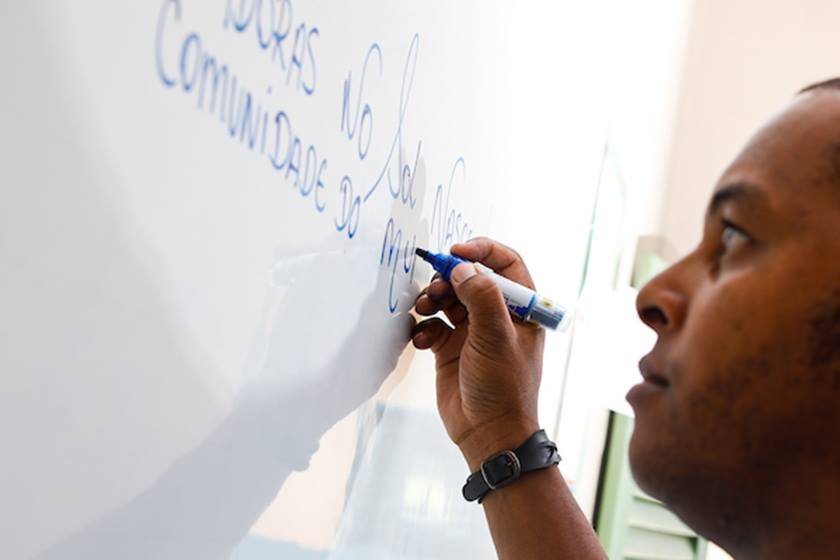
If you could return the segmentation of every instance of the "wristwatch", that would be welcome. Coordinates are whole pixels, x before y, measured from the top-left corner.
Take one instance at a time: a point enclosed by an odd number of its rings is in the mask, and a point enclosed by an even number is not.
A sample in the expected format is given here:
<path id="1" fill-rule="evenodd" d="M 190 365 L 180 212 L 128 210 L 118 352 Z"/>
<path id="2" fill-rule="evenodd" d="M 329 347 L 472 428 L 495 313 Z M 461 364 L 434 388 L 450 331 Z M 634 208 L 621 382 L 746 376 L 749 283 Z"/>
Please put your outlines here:
<path id="1" fill-rule="evenodd" d="M 514 450 L 507 450 L 494 454 L 483 462 L 480 469 L 468 477 L 466 483 L 463 487 L 463 496 L 468 501 L 478 500 L 479 505 L 490 491 L 509 485 L 520 478 L 525 473 L 550 467 L 559 464 L 561 459 L 558 453 L 556 444 L 549 440 L 544 430 L 539 430 L 520 446 Z"/>

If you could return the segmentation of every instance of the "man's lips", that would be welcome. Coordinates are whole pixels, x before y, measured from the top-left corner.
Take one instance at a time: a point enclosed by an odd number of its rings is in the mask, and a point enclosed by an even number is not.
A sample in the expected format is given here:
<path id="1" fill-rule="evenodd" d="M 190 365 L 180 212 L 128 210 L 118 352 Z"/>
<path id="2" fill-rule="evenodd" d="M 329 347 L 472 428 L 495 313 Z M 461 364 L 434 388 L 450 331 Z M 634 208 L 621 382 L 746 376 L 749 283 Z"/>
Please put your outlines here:
<path id="1" fill-rule="evenodd" d="M 654 366 L 652 357 L 649 353 L 639 361 L 639 370 L 643 378 L 645 383 L 649 383 L 657 386 L 661 388 L 667 388 L 670 384 L 667 378 L 660 374 L 658 369 Z"/>
<path id="2" fill-rule="evenodd" d="M 669 380 L 656 372 L 648 355 L 639 362 L 639 369 L 644 381 L 637 384 L 632 387 L 626 395 L 626 399 L 638 413 L 642 403 L 656 395 L 661 395 L 669 386 Z"/>

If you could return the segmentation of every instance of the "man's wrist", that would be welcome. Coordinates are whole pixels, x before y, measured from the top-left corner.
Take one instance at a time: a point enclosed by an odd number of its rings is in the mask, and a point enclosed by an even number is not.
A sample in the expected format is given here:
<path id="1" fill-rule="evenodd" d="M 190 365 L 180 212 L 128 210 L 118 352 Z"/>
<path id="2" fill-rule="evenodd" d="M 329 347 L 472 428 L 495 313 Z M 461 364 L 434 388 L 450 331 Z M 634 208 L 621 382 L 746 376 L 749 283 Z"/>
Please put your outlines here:
<path id="1" fill-rule="evenodd" d="M 469 432 L 457 445 L 466 459 L 470 472 L 474 472 L 480 469 L 482 463 L 491 456 L 501 451 L 515 449 L 528 439 L 533 433 L 539 429 L 538 423 L 534 420 L 519 418 L 505 418 L 486 423 Z"/>

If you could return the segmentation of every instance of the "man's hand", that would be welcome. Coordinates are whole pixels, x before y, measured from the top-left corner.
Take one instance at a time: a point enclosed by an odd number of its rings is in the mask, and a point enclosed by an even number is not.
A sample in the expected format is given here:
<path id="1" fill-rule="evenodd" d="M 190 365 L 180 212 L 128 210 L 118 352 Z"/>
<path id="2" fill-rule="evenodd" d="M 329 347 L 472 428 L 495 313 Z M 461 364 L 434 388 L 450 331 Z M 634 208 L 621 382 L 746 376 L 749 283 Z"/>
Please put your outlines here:
<path id="1" fill-rule="evenodd" d="M 452 271 L 451 284 L 437 278 L 419 295 L 415 306 L 418 313 L 427 317 L 442 310 L 455 328 L 436 318 L 428 319 L 416 325 L 412 337 L 414 345 L 421 349 L 431 348 L 436 358 L 438 408 L 450 437 L 462 450 L 473 473 L 492 453 L 516 448 L 538 429 L 537 402 L 541 373 L 544 333 L 542 328 L 514 321 L 510 316 L 498 287 L 471 264 L 461 264 Z M 591 527 L 572 496 L 558 469 L 550 468 L 528 473 L 515 483 L 490 493 L 482 503 L 499 558 L 503 560 L 571 558 L 605 560 L 606 556 Z M 512 280 L 533 288 L 533 282 L 522 260 L 513 250 L 487 239 L 481 238 L 451 247 L 452 253 L 471 261 L 478 261 Z"/>
<path id="2" fill-rule="evenodd" d="M 477 470 L 484 459 L 496 452 L 517 447 L 538 429 L 537 402 L 541 375 L 544 332 L 539 327 L 515 321 L 510 316 L 499 288 L 470 264 L 463 264 L 452 270 L 451 284 L 436 276 L 416 300 L 416 310 L 420 315 L 431 316 L 442 310 L 455 329 L 438 318 L 427 319 L 416 326 L 412 336 L 414 345 L 420 349 L 432 349 L 436 359 L 438 408 L 448 433 L 464 454 L 471 470 Z M 452 247 L 450 252 L 467 260 L 480 262 L 507 278 L 532 288 L 534 284 L 522 259 L 511 249 L 486 238 L 479 238 Z"/>

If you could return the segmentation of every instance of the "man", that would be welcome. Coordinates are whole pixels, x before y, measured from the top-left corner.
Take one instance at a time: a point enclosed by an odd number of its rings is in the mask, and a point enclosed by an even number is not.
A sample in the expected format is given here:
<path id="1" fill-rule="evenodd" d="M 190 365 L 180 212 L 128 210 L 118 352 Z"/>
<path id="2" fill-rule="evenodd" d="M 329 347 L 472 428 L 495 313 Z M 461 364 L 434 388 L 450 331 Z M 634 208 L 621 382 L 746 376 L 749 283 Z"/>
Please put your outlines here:
<path id="1" fill-rule="evenodd" d="M 639 362 L 643 381 L 627 394 L 636 414 L 636 428 L 630 446 L 631 467 L 640 487 L 662 501 L 695 530 L 742 559 L 837 558 L 840 534 L 840 79 L 807 88 L 784 111 L 759 130 L 721 177 L 706 211 L 703 237 L 696 249 L 643 287 L 637 299 L 638 316 L 659 335 L 653 350 Z M 538 429 L 537 396 L 541 373 L 543 331 L 510 319 L 498 288 L 467 263 L 453 270 L 451 284 L 435 279 L 416 301 L 417 313 L 428 316 L 443 310 L 455 328 L 434 317 L 418 324 L 412 338 L 417 348 L 429 348 L 436 354 L 438 407 L 450 437 L 460 447 L 472 473 L 492 454 L 516 448 Z M 544 468 L 523 475 L 509 485 L 486 493 L 483 505 L 500 558 L 604 558 L 604 553 L 556 468 Z M 528 271 L 516 252 L 485 238 L 452 247 L 453 253 L 483 263 L 514 280 L 532 286 Z"/>

